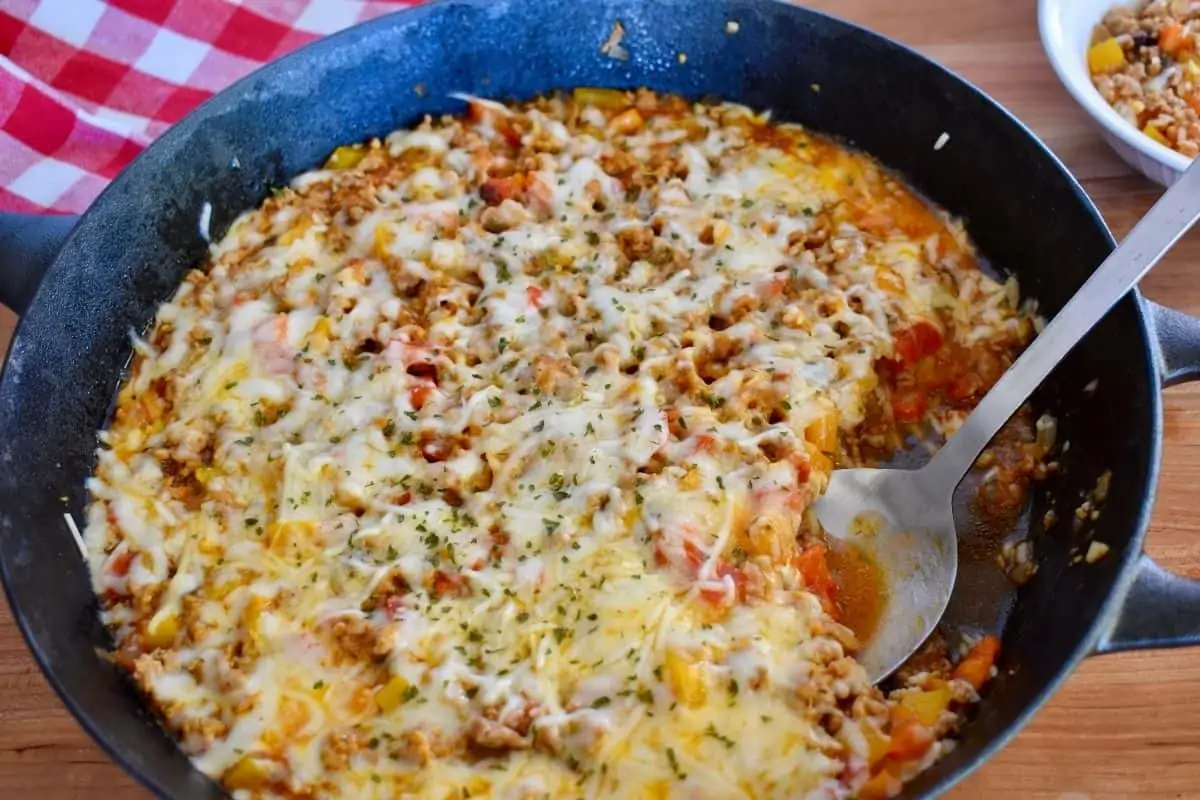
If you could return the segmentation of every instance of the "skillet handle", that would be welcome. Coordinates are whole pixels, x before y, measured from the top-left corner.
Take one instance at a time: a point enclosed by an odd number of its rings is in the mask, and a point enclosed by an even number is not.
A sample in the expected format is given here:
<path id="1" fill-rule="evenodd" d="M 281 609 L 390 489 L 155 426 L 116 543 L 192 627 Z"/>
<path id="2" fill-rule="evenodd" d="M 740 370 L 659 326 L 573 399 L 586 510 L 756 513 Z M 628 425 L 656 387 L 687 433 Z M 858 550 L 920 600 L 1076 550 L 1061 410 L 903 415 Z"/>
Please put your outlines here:
<path id="1" fill-rule="evenodd" d="M 1108 627 L 1093 650 L 1097 655 L 1132 650 L 1200 645 L 1200 582 L 1168 572 L 1143 553 L 1138 557 L 1133 582 Z"/>
<path id="2" fill-rule="evenodd" d="M 1138 558 L 1132 583 L 1095 650 L 1099 654 L 1139 649 L 1200 645 L 1200 581 L 1172 574 L 1164 569 L 1143 553 Z M 1163 387 L 1200 379 L 1200 319 L 1144 300 L 1157 339 Z"/>
<path id="3" fill-rule="evenodd" d="M 1200 319 L 1149 301 L 1144 301 L 1157 339 L 1162 379 L 1164 388 L 1200 378 Z"/>
<path id="4" fill-rule="evenodd" d="M 23 313 L 30 303 L 45 272 L 54 260 L 78 218 L 73 215 L 45 215 L 9 213 L 0 213 L 0 302 L 19 314 Z"/>

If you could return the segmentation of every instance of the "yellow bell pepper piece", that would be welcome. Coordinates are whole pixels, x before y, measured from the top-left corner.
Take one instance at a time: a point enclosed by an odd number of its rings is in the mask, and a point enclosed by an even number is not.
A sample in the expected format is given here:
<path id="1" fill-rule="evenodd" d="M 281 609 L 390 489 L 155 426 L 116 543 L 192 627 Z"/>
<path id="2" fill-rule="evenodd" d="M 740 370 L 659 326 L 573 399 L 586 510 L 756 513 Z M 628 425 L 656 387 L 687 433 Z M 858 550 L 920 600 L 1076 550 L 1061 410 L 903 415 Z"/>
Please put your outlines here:
<path id="1" fill-rule="evenodd" d="M 890 737 L 880 731 L 872 725 L 867 724 L 863 726 L 862 730 L 868 746 L 868 760 L 869 764 L 873 765 L 877 763 L 885 757 L 890 747 Z"/>
<path id="2" fill-rule="evenodd" d="M 834 465 L 832 460 L 815 445 L 811 442 L 805 441 L 805 448 L 808 454 L 811 472 L 818 474 L 827 474 L 832 472 Z"/>
<path id="3" fill-rule="evenodd" d="M 1161 130 L 1155 125 L 1152 123 L 1146 125 L 1143 129 L 1143 133 L 1147 136 L 1160 144 L 1170 147 L 1170 144 L 1168 140 Z"/>
<path id="4" fill-rule="evenodd" d="M 176 613 L 172 611 L 152 619 L 147 631 L 141 640 L 144 647 L 150 650 L 171 647 L 180 629 L 180 622 Z"/>
<path id="5" fill-rule="evenodd" d="M 779 173 L 786 178 L 793 179 L 799 175 L 803 168 L 803 164 L 798 160 L 789 156 L 787 156 L 777 161 L 772 161 L 767 164 L 771 169 Z"/>
<path id="6" fill-rule="evenodd" d="M 297 734 L 307 726 L 310 720 L 310 712 L 308 706 L 300 699 L 290 696 L 284 696 L 278 701 L 277 718 L 282 729 L 289 737 Z"/>
<path id="7" fill-rule="evenodd" d="M 262 613 L 268 602 L 260 596 L 254 594 L 247 602 L 242 612 L 241 629 L 245 638 L 244 643 L 252 652 L 256 652 L 261 642 L 261 636 L 258 628 Z"/>
<path id="8" fill-rule="evenodd" d="M 366 154 L 366 149 L 362 144 L 357 145 L 341 146 L 335 149 L 328 159 L 325 165 L 326 169 L 348 169 L 358 165 Z"/>
<path id="9" fill-rule="evenodd" d="M 693 661 L 686 655 L 674 650 L 668 650 L 665 661 L 667 682 L 675 696 L 686 706 L 697 707 L 703 704 L 707 697 L 707 689 L 704 672 L 701 666 Z"/>
<path id="10" fill-rule="evenodd" d="M 304 214 L 284 233 L 278 239 L 280 245 L 287 246 L 304 237 L 304 236 L 313 223 L 313 218 L 309 214 Z"/>
<path id="11" fill-rule="evenodd" d="M 901 784 L 899 779 L 886 771 L 882 771 L 869 779 L 860 789 L 856 797 L 860 800 L 886 800 L 898 791 Z"/>
<path id="12" fill-rule="evenodd" d="M 403 677 L 398 675 L 393 677 L 376 691 L 374 695 L 375 702 L 381 712 L 391 712 L 405 701 L 405 695 L 410 687 L 410 683 Z"/>
<path id="13" fill-rule="evenodd" d="M 905 695 L 899 700 L 899 706 L 897 710 L 901 716 L 910 715 L 926 727 L 933 727 L 948 707 L 952 699 L 952 695 L 950 689 L 945 686 L 931 690 L 918 692 Z"/>
<path id="14" fill-rule="evenodd" d="M 388 254 L 388 248 L 395 239 L 397 234 L 390 227 L 380 224 L 374 230 L 372 256 L 382 259 Z"/>
<path id="15" fill-rule="evenodd" d="M 629 105 L 626 94 L 619 90 L 596 87 L 577 87 L 572 92 L 574 100 L 581 105 L 590 105 L 598 108 L 614 110 L 624 108 Z"/>
<path id="16" fill-rule="evenodd" d="M 886 268 L 879 268 L 876 272 L 876 284 L 879 288 L 892 294 L 903 295 L 906 290 L 904 278 L 893 270 Z"/>
<path id="17" fill-rule="evenodd" d="M 1087 57 L 1089 69 L 1092 74 L 1102 74 L 1115 71 L 1125 66 L 1126 62 L 1125 54 L 1119 42 L 1114 38 L 1110 38 L 1088 48 Z"/>
<path id="18" fill-rule="evenodd" d="M 830 408 L 805 428 L 805 439 L 810 443 L 816 446 L 822 453 L 831 453 L 836 450 L 839 413 L 836 408 Z"/>
<path id="19" fill-rule="evenodd" d="M 329 352 L 334 331 L 334 324 L 328 316 L 323 315 L 318 317 L 307 337 L 305 342 L 306 346 L 320 355 L 324 355 Z"/>
<path id="20" fill-rule="evenodd" d="M 617 135 L 621 135 L 630 134 L 640 129 L 644 123 L 644 120 L 639 112 L 635 108 L 631 108 L 624 111 L 613 118 L 609 125 L 610 132 Z"/>
<path id="21" fill-rule="evenodd" d="M 732 228 L 729 223 L 724 220 L 716 220 L 713 224 L 713 243 L 718 246 L 726 244 L 730 237 L 732 232 Z"/>
<path id="22" fill-rule="evenodd" d="M 483 777 L 476 777 L 468 781 L 465 785 L 460 788 L 465 791 L 451 793 L 451 797 L 457 800 L 462 797 L 468 797 L 474 800 L 490 796 L 492 786 L 491 781 Z"/>
<path id="23" fill-rule="evenodd" d="M 666 780 L 660 779 L 651 782 L 646 788 L 645 793 L 646 800 L 667 800 L 670 794 L 670 782 Z"/>
<path id="24" fill-rule="evenodd" d="M 309 520 L 276 520 L 268 524 L 267 528 L 266 543 L 268 548 L 277 553 L 285 553 L 291 547 L 310 540 L 315 534 L 317 530 L 316 523 Z"/>
<path id="25" fill-rule="evenodd" d="M 267 783 L 270 776 L 268 768 L 251 756 L 244 756 L 223 774 L 223 783 L 229 788 L 251 790 L 262 787 Z"/>

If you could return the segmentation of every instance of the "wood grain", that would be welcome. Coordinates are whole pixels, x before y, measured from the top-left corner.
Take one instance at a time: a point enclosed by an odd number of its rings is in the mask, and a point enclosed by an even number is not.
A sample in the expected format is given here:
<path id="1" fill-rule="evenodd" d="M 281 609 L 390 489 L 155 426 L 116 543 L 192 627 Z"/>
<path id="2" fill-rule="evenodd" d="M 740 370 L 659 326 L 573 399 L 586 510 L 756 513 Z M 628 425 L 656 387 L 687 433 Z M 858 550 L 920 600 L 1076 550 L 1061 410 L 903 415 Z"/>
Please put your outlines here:
<path id="1" fill-rule="evenodd" d="M 950 794 L 954 800 L 1012 798 L 1036 800 L 1117 800 L 1121 798 L 1200 798 L 1200 706 L 1193 688 L 1200 684 L 1200 652 L 1181 650 L 1114 656 L 1087 661 L 1029 727 L 997 757 Z M 1090 121 L 1059 85 L 1043 55 L 1037 37 L 1034 0 L 820 0 L 812 5 L 871 27 L 915 47 L 969 78 L 1033 127 L 1083 181 L 1118 235 L 1128 230 L 1159 194 L 1157 188 L 1131 173 L 1101 142 Z M 29 657 L 6 608 L 0 607 L 0 796 L 52 800 L 101 797 L 122 800 L 147 796 L 97 749 L 62 708 Z M 1166 442 L 1162 478 L 1148 550 L 1173 570 L 1200 577 L 1200 520 L 1196 515 L 1196 488 L 1200 483 L 1200 388 L 1180 387 L 1166 391 Z M 1149 296 L 1176 308 L 1200 315 L 1200 235 L 1194 232 L 1142 286 Z M 6 311 L 0 312 L 0 350 L 6 348 L 14 320 Z"/>

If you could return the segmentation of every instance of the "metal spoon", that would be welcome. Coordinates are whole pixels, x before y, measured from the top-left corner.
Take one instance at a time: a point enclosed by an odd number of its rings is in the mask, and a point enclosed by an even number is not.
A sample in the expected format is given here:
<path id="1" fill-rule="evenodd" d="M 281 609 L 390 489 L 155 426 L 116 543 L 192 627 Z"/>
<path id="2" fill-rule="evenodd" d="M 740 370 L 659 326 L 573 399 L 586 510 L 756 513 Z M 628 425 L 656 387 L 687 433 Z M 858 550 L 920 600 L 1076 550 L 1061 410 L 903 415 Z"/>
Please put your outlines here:
<path id="1" fill-rule="evenodd" d="M 857 657 L 875 682 L 894 671 L 931 633 L 946 609 L 957 574 L 958 552 L 952 505 L 953 492 L 985 446 L 1034 391 L 1046 376 L 1200 217 L 1200 162 L 1198 158 L 1089 278 L 985 396 L 964 423 L 925 466 L 916 470 L 862 468 L 835 470 L 825 493 L 813 506 L 819 522 L 832 539 L 853 542 L 874 557 L 889 581 L 890 597 L 874 634 Z"/>

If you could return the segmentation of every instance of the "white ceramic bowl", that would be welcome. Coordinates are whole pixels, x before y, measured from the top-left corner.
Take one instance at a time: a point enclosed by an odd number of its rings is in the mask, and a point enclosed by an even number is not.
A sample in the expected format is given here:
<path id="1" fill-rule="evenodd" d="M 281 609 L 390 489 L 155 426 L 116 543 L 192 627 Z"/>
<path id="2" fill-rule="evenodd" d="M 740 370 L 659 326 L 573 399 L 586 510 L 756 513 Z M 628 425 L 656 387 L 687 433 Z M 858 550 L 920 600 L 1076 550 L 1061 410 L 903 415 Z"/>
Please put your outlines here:
<path id="1" fill-rule="evenodd" d="M 1101 127 L 1104 137 L 1123 160 L 1152 180 L 1165 186 L 1170 186 L 1191 163 L 1189 158 L 1149 138 L 1120 116 L 1102 97 L 1092 84 L 1086 60 L 1093 30 L 1108 10 L 1130 0 L 1039 0 L 1039 28 L 1044 49 L 1056 73 L 1066 88 Z"/>

